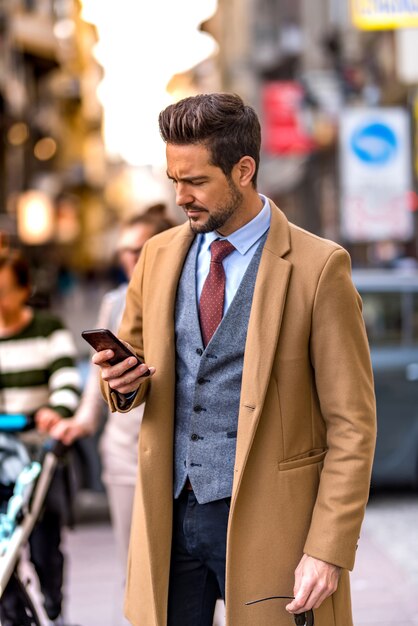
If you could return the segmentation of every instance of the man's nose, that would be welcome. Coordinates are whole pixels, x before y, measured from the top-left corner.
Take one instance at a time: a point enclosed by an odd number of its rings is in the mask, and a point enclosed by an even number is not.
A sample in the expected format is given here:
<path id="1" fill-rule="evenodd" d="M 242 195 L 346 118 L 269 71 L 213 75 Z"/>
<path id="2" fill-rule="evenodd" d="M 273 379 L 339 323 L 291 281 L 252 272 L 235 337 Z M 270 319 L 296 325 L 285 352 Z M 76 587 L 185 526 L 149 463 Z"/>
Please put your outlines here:
<path id="1" fill-rule="evenodd" d="M 187 186 L 180 184 L 178 184 L 176 188 L 176 204 L 179 206 L 183 206 L 189 204 L 193 202 L 194 198 Z"/>

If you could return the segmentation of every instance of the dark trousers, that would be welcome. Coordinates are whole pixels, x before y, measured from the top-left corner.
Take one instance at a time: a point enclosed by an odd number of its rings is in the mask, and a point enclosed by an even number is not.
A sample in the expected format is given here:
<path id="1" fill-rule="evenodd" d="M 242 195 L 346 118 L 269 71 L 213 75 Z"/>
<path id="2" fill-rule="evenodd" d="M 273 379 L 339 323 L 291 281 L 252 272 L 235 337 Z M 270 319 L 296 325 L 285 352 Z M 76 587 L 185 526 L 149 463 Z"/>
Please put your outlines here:
<path id="1" fill-rule="evenodd" d="M 225 597 L 226 538 L 229 513 L 230 498 L 220 500 L 205 504 L 199 504 L 193 492 L 185 490 L 174 503 L 173 534 L 170 575 L 167 626 L 212 626 L 215 605 L 218 598 Z"/>

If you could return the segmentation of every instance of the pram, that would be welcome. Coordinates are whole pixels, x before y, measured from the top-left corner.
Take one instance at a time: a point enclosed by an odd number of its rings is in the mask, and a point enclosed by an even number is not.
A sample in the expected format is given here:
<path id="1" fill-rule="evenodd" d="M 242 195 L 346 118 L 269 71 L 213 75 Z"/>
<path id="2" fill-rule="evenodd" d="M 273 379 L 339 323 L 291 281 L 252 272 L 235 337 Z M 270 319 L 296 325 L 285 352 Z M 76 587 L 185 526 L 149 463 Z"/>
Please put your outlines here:
<path id="1" fill-rule="evenodd" d="M 49 439 L 43 445 L 39 460 L 31 461 L 24 445 L 16 438 L 16 433 L 28 430 L 34 426 L 32 418 L 22 414 L 9 415 L 0 413 L 0 499 L 0 554 L 0 609 L 4 592 L 9 583 L 13 582 L 14 591 L 19 597 L 19 605 L 22 609 L 22 616 L 20 626 L 40 626 L 41 622 L 27 587 L 19 578 L 17 565 L 21 554 L 40 515 L 45 498 L 59 460 L 67 449 L 61 442 Z"/>

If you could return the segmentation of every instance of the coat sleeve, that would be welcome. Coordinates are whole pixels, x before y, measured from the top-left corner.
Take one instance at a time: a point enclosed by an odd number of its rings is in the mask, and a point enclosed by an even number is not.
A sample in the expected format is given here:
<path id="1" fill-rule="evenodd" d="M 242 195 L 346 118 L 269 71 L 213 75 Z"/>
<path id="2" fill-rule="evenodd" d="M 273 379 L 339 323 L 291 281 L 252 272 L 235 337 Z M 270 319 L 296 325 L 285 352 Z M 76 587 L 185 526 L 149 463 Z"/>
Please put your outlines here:
<path id="1" fill-rule="evenodd" d="M 120 326 L 117 335 L 122 340 L 128 342 L 138 356 L 145 361 L 142 328 L 142 305 L 143 275 L 146 264 L 147 252 L 147 242 L 142 251 L 127 290 L 125 306 Z M 108 384 L 101 380 L 100 384 L 104 398 L 108 404 L 111 412 L 117 411 L 122 413 L 130 411 L 131 409 L 140 405 L 144 400 L 147 394 L 150 384 L 149 380 L 144 381 L 141 385 L 136 395 L 131 402 L 121 407 L 118 398 L 118 394 L 110 389 Z"/>
<path id="2" fill-rule="evenodd" d="M 74 416 L 78 423 L 82 424 L 88 431 L 91 434 L 95 433 L 99 427 L 102 416 L 103 418 L 105 404 L 100 390 L 99 380 L 99 368 L 90 362 L 86 383 L 82 395 L 81 401 L 75 415 Z M 103 297 L 97 319 L 96 328 L 109 328 L 112 314 L 112 309 L 115 305 L 115 291 L 109 292 Z M 95 353 L 92 348 L 91 354 Z"/>
<path id="3" fill-rule="evenodd" d="M 369 493 L 371 471 L 376 439 L 376 411 L 373 378 L 368 343 L 362 315 L 362 302 L 352 282 L 349 255 L 341 248 L 330 255 L 318 282 L 313 308 L 311 340 L 311 361 L 314 369 L 316 386 L 322 414 L 326 425 L 328 450 L 321 475 L 318 493 L 304 550 L 307 554 L 347 569 L 353 569 L 357 543 Z"/>

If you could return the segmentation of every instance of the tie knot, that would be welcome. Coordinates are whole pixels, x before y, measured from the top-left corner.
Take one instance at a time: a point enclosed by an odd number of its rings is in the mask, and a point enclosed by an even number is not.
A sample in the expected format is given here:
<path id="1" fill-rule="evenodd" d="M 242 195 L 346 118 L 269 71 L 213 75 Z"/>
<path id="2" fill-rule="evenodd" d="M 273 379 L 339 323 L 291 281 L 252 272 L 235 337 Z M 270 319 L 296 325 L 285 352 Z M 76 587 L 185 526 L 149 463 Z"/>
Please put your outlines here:
<path id="1" fill-rule="evenodd" d="M 225 257 L 229 255 L 236 248 L 227 240 L 216 240 L 210 245 L 211 253 L 211 262 L 216 263 L 222 263 Z"/>

